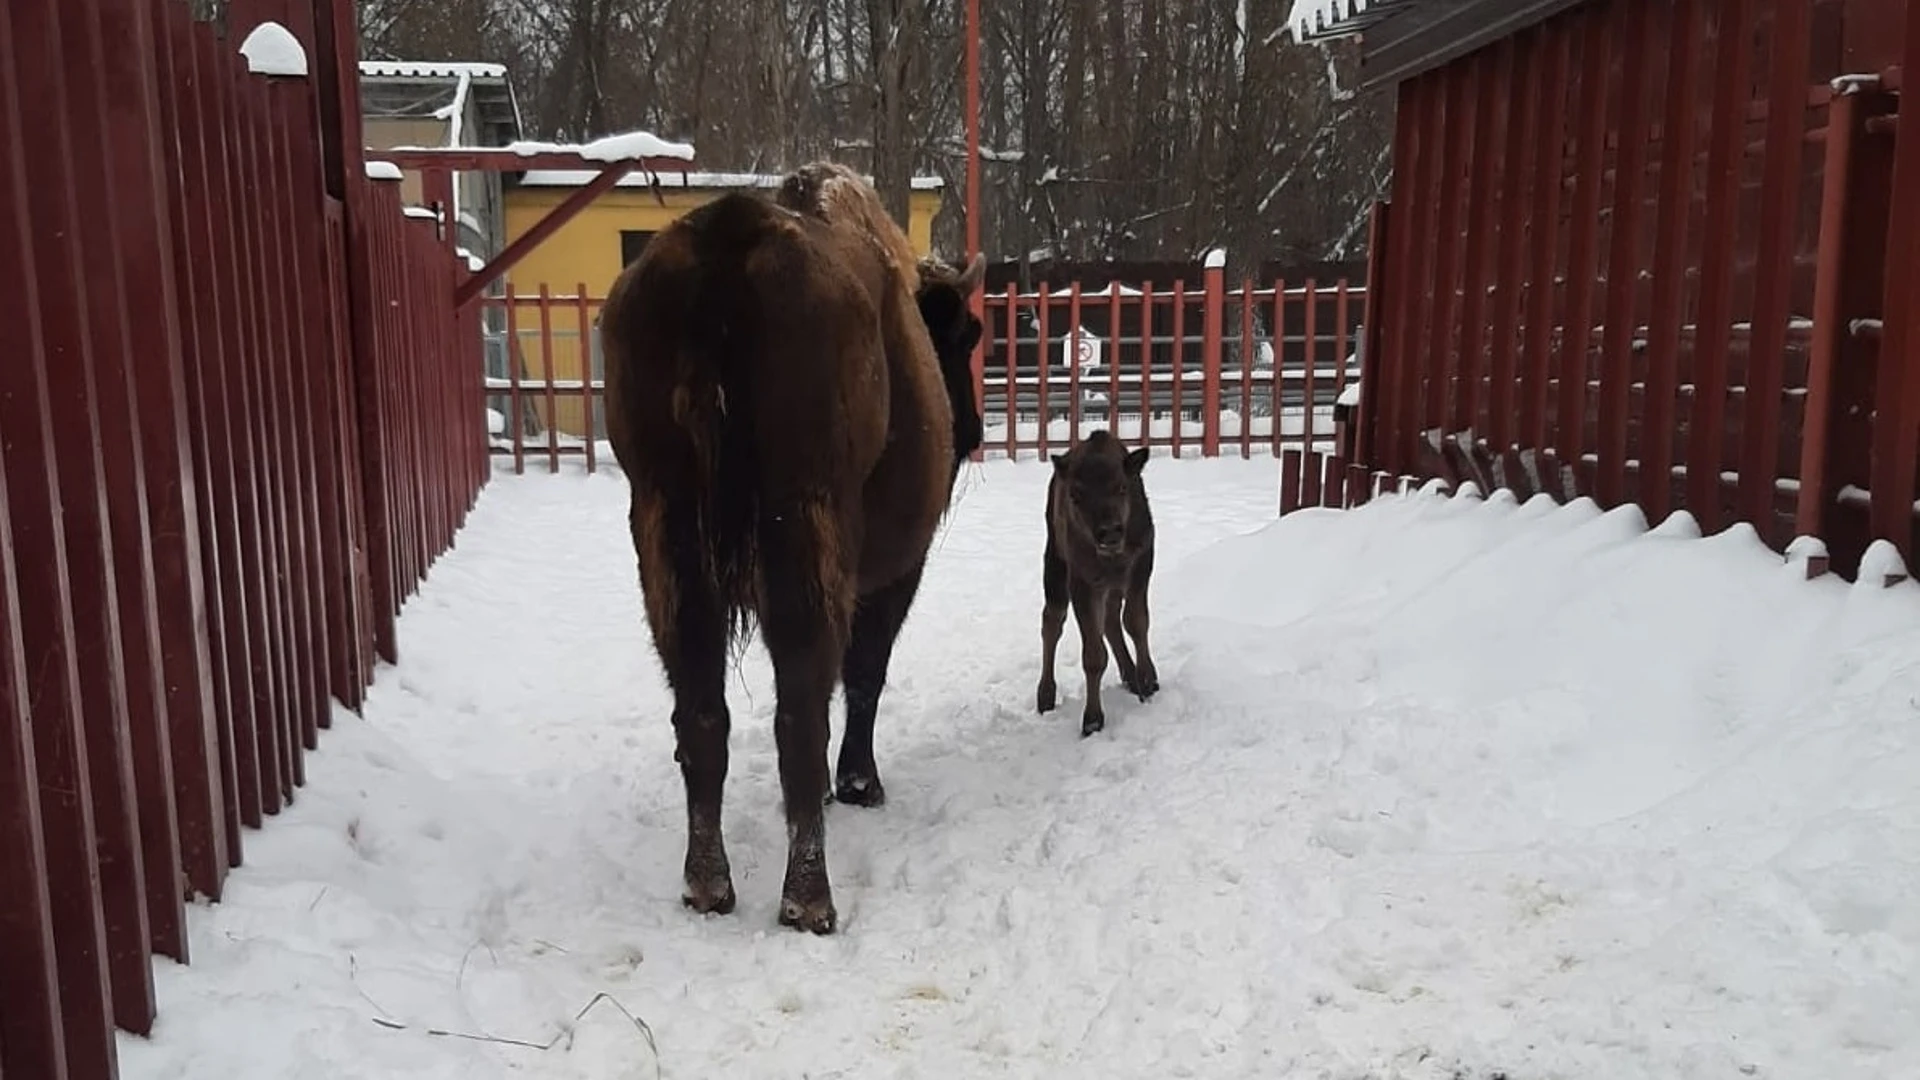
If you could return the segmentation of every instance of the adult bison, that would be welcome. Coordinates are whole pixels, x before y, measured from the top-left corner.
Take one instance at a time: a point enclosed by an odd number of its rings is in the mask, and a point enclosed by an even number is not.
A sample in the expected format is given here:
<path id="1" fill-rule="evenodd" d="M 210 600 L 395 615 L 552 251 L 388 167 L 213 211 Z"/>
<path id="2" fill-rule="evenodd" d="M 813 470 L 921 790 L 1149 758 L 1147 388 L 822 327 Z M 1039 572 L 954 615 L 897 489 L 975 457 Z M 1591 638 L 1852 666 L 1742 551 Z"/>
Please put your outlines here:
<path id="1" fill-rule="evenodd" d="M 873 723 L 893 644 L 914 598 L 932 537 L 947 507 L 960 460 L 979 444 L 980 422 L 964 370 L 981 330 L 966 304 L 981 275 L 978 258 L 963 271 L 920 263 L 868 184 L 843 166 L 821 163 L 791 173 L 774 200 L 732 194 L 706 204 L 660 232 L 611 287 L 602 318 L 609 437 L 631 489 L 630 521 L 648 622 L 675 699 L 672 719 L 688 803 L 685 904 L 700 912 L 729 913 L 737 902 L 720 826 L 730 723 L 724 685 L 732 645 L 755 620 L 776 672 L 775 732 L 789 843 L 779 922 L 826 935 L 837 925 L 824 854 L 829 698 L 837 681 L 846 681 L 847 721 L 837 792 L 847 802 L 878 806 L 884 797 L 872 755 Z"/>

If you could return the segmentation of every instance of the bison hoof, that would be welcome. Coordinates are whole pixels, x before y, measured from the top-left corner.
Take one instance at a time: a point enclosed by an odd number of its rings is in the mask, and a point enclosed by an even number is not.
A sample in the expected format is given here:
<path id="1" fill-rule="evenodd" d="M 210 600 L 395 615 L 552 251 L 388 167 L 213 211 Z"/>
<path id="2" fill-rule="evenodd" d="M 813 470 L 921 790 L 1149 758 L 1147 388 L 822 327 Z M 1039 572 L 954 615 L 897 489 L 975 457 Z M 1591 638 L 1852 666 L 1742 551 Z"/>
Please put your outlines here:
<path id="1" fill-rule="evenodd" d="M 843 775 L 839 779 L 834 791 L 834 796 L 840 803 L 867 808 L 878 808 L 884 805 L 886 800 L 885 790 L 877 776 Z"/>
<path id="2" fill-rule="evenodd" d="M 682 901 L 685 906 L 700 914 L 729 915 L 735 910 L 736 896 L 731 882 L 726 880 L 700 884 L 689 882 Z"/>
<path id="3" fill-rule="evenodd" d="M 1044 681 L 1039 685 L 1036 696 L 1037 711 L 1043 714 L 1053 710 L 1057 704 L 1057 690 L 1055 684 L 1050 681 Z"/>
<path id="4" fill-rule="evenodd" d="M 1104 730 L 1105 723 L 1103 714 L 1088 714 L 1083 717 L 1081 734 L 1083 738 L 1088 737 Z"/>
<path id="5" fill-rule="evenodd" d="M 788 897 L 781 901 L 779 920 L 781 925 L 810 932 L 817 935 L 832 935 L 837 929 L 837 914 L 830 898 L 825 898 L 808 903 Z"/>

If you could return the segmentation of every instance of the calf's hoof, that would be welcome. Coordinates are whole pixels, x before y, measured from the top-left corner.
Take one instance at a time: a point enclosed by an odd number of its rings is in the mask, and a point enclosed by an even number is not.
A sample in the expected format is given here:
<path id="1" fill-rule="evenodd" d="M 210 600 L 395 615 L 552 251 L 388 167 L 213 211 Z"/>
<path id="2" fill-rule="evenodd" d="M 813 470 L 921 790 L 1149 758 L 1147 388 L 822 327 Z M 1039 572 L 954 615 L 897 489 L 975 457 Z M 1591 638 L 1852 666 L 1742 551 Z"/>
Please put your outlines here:
<path id="1" fill-rule="evenodd" d="M 1057 687 L 1052 681 L 1042 681 L 1038 687 L 1036 695 L 1037 711 L 1044 714 L 1053 710 L 1057 704 Z"/>
<path id="2" fill-rule="evenodd" d="M 1081 734 L 1083 738 L 1088 737 L 1104 730 L 1105 723 L 1103 714 L 1087 713 L 1083 718 Z"/>
<path id="3" fill-rule="evenodd" d="M 688 881 L 682 904 L 700 914 L 730 915 L 736 907 L 736 896 L 730 880 L 721 879 L 717 881 L 703 882 Z"/>
<path id="4" fill-rule="evenodd" d="M 783 897 L 780 908 L 779 921 L 782 926 L 803 930 L 821 936 L 834 934 L 837 927 L 837 914 L 830 897 L 804 902 L 789 896 Z"/>
<path id="5" fill-rule="evenodd" d="M 835 787 L 833 798 L 844 804 L 868 808 L 879 808 L 885 804 L 886 796 L 884 787 L 877 776 L 853 774 L 842 774 Z"/>

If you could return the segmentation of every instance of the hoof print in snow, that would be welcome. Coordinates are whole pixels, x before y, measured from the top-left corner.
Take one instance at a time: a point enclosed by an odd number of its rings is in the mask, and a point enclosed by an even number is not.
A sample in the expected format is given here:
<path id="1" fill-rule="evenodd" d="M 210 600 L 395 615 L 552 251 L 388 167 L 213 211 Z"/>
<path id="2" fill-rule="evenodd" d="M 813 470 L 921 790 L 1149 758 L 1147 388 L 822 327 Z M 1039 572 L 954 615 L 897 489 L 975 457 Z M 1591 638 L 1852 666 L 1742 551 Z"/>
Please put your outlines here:
<path id="1" fill-rule="evenodd" d="M 830 901 L 805 904 L 790 898 L 783 898 L 780 909 L 779 921 L 782 926 L 806 931 L 823 936 L 835 933 L 837 926 L 837 913 Z"/>

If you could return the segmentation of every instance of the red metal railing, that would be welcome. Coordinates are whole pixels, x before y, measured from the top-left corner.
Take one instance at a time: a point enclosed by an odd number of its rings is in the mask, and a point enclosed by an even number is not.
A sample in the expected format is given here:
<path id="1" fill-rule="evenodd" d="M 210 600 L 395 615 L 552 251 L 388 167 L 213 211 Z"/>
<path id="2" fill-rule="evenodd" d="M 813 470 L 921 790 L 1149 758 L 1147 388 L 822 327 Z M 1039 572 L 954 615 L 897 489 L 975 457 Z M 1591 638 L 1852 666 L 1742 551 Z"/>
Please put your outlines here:
<path id="1" fill-rule="evenodd" d="M 1112 284 L 1105 289 L 988 293 L 985 298 L 986 336 L 974 388 L 987 428 L 981 458 L 1035 456 L 1066 450 L 1091 429 L 1110 425 L 1124 440 L 1184 455 L 1273 454 L 1293 463 L 1285 475 L 1314 502 L 1322 501 L 1322 474 L 1336 454 L 1336 404 L 1358 376 L 1357 329 L 1366 309 L 1366 289 L 1342 281 L 1227 285 L 1222 269 L 1197 271 L 1201 287 Z M 511 457 L 518 473 L 530 454 L 546 457 L 548 472 L 558 471 L 563 458 L 579 456 L 591 472 L 603 455 L 602 360 L 592 327 L 602 302 L 576 284 L 559 294 L 543 283 L 531 295 L 513 292 L 484 302 L 492 323 L 501 329 L 490 335 L 488 388 L 495 454 Z"/>
<path id="2" fill-rule="evenodd" d="M 486 474 L 480 382 L 471 366 L 480 327 L 453 314 L 454 264 L 431 227 L 407 222 L 395 186 L 366 180 L 358 151 L 330 131 L 325 86 L 354 65 L 328 46 L 352 33 L 352 5 L 234 3 L 224 41 L 176 0 L 10 0 L 0 12 L 0 295 L 9 298 L 9 344 L 0 367 L 0 975 L 0 1076 L 87 1080 L 114 1075 L 114 1028 L 145 1033 L 155 1017 L 151 955 L 188 960 L 184 913 L 189 893 L 217 899 L 244 835 L 288 803 L 335 700 L 357 707 L 377 650 L 391 660 L 397 608 L 457 529 Z M 256 76 L 237 52 L 241 37 L 270 8 L 304 44 L 319 78 Z"/>
<path id="3" fill-rule="evenodd" d="M 1920 417 L 1920 345 L 1905 329 L 1914 307 L 1911 251 L 1920 234 L 1920 140 L 1898 137 L 1899 72 L 1915 61 L 1920 26 L 1897 0 L 1608 1 L 1580 7 L 1400 85 L 1392 204 L 1379 207 L 1371 267 L 1377 316 L 1367 334 L 1378 360 L 1365 376 L 1348 503 L 1394 477 L 1434 477 L 1643 506 L 1655 520 L 1683 507 L 1708 531 L 1746 521 L 1778 547 L 1800 533 L 1825 537 L 1836 569 L 1850 573 L 1871 537 L 1887 537 L 1911 554 Z"/>

